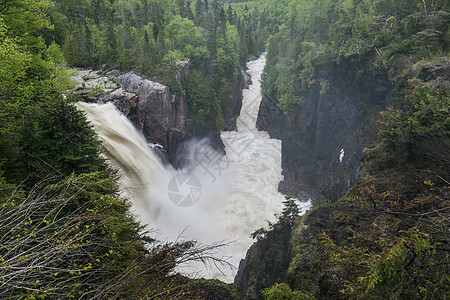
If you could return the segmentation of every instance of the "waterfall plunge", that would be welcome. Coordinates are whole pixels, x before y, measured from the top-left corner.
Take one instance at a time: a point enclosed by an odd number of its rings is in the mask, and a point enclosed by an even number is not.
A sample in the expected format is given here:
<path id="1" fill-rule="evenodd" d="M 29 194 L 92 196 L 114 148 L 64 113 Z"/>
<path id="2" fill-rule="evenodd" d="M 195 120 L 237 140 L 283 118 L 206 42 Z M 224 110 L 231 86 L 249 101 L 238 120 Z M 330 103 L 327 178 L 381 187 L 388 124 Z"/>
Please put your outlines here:
<path id="1" fill-rule="evenodd" d="M 169 166 L 163 166 L 146 143 L 145 138 L 136 130 L 128 119 L 117 111 L 112 104 L 95 104 L 77 103 L 78 108 L 85 111 L 88 120 L 92 123 L 102 142 L 105 155 L 120 172 L 120 186 L 133 203 L 133 210 L 139 221 L 158 231 L 158 239 L 173 241 L 179 238 L 180 233 L 187 238 L 206 244 L 224 240 L 232 242 L 229 247 L 221 249 L 217 256 L 227 258 L 236 268 L 253 242 L 249 235 L 257 229 L 267 226 L 267 221 L 275 221 L 274 214 L 281 212 L 284 196 L 277 191 L 278 183 L 282 180 L 281 169 L 281 141 L 270 139 L 267 133 L 256 130 L 255 124 L 261 98 L 260 87 L 260 78 L 266 60 L 263 55 L 260 59 L 248 63 L 253 83 L 248 90 L 244 90 L 243 108 L 237 122 L 238 131 L 222 132 L 221 137 L 226 147 L 226 156 L 222 157 L 210 146 L 207 140 L 192 140 L 185 156 L 189 164 L 182 170 L 175 170 Z M 182 266 L 179 271 L 186 273 L 191 272 L 209 278 L 216 278 L 229 282 L 233 280 L 236 270 L 227 267 L 220 270 L 213 268 L 206 268 L 202 265 Z M 303 211 L 309 208 L 311 203 L 298 203 Z"/>

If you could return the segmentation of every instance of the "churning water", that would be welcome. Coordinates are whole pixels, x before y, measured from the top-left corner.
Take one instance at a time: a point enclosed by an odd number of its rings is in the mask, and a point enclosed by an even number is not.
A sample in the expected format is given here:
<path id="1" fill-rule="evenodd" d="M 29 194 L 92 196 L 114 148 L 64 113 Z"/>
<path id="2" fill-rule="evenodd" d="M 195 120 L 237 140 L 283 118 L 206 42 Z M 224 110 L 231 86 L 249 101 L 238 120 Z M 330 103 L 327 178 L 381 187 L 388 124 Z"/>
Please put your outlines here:
<path id="1" fill-rule="evenodd" d="M 163 166 L 143 137 L 124 116 L 117 111 L 112 104 L 94 104 L 78 103 L 78 108 L 86 112 L 87 119 L 92 123 L 102 142 L 104 153 L 114 166 L 119 169 L 121 188 L 131 200 L 133 204 L 133 211 L 140 221 L 156 231 L 160 240 L 175 241 L 182 235 L 188 239 L 193 239 L 204 244 L 225 240 L 231 242 L 230 246 L 221 249 L 215 256 L 225 258 L 237 268 L 206 268 L 202 265 L 191 265 L 182 267 L 178 270 L 185 273 L 197 271 L 197 276 L 220 279 L 228 282 L 232 281 L 239 263 L 253 242 L 249 235 L 257 229 L 267 226 L 267 221 L 275 221 L 275 214 L 282 211 L 284 196 L 277 191 L 278 183 L 282 180 L 281 167 L 281 141 L 269 138 L 267 132 L 258 131 L 255 126 L 261 98 L 260 80 L 266 59 L 263 55 L 260 59 L 247 63 L 253 84 L 244 93 L 243 107 L 237 122 L 238 131 L 222 132 L 221 136 L 227 154 L 223 157 L 214 151 L 207 140 L 192 140 L 185 155 L 189 163 L 181 170 L 175 170 L 169 166 Z M 303 212 L 311 206 L 310 202 L 299 204 Z"/>

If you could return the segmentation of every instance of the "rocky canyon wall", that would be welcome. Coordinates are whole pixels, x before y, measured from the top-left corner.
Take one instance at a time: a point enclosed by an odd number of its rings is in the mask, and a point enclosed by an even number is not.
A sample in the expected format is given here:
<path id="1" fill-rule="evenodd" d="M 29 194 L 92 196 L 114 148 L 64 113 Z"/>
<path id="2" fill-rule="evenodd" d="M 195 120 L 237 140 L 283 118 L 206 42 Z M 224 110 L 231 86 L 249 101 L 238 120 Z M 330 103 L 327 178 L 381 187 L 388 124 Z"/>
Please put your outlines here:
<path id="1" fill-rule="evenodd" d="M 259 129 L 268 131 L 272 138 L 282 139 L 282 164 L 284 175 L 284 180 L 280 185 L 280 192 L 301 198 L 310 197 L 317 202 L 321 199 L 334 200 L 341 195 L 355 183 L 366 148 L 370 146 L 370 139 L 374 139 L 368 120 L 391 102 L 391 96 L 393 88 L 386 75 L 363 69 L 359 66 L 342 63 L 340 65 L 330 64 L 317 69 L 308 89 L 303 103 L 294 113 L 287 115 L 278 108 L 278 100 L 272 95 L 265 95 L 260 108 L 257 125 Z"/>

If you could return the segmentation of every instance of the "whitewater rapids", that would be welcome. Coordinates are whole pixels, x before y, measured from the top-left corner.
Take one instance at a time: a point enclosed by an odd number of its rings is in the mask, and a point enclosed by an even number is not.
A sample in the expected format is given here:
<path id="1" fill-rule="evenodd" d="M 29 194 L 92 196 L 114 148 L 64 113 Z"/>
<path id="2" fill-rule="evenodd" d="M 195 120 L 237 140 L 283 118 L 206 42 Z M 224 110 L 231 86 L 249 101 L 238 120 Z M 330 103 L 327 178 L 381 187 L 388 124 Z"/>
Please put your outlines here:
<path id="1" fill-rule="evenodd" d="M 270 138 L 267 132 L 258 131 L 255 126 L 261 98 L 260 79 L 265 63 L 265 55 L 247 64 L 253 84 L 245 90 L 241 113 L 237 120 L 237 131 L 221 132 L 221 138 L 225 145 L 226 156 L 222 157 L 212 149 L 207 140 L 193 140 L 185 156 L 190 163 L 181 171 L 163 165 L 152 151 L 142 135 L 135 129 L 130 121 L 116 110 L 112 104 L 96 104 L 78 103 L 77 107 L 85 112 L 87 118 L 93 125 L 102 143 L 103 153 L 119 171 L 121 188 L 132 202 L 132 210 L 141 222 L 156 230 L 157 238 L 161 240 L 174 241 L 182 236 L 206 244 L 224 240 L 231 242 L 230 246 L 221 249 L 215 256 L 227 259 L 234 267 L 211 268 L 194 264 L 183 266 L 178 270 L 186 274 L 194 274 L 198 277 L 217 278 L 227 282 L 232 282 L 240 261 L 253 242 L 249 235 L 257 229 L 267 226 L 267 221 L 275 221 L 275 214 L 282 212 L 284 196 L 278 192 L 278 184 L 282 180 L 281 159 L 281 141 Z M 309 201 L 304 203 L 298 203 L 303 213 L 312 205 Z"/>

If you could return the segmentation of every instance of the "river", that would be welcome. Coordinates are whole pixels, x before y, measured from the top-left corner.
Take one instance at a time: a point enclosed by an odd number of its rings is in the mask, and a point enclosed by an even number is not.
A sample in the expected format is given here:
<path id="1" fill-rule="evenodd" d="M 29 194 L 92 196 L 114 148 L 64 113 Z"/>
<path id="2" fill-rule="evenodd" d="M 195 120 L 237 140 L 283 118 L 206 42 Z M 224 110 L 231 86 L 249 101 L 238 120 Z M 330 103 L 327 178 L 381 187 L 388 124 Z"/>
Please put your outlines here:
<path id="1" fill-rule="evenodd" d="M 96 104 L 78 103 L 78 108 L 85 111 L 88 120 L 92 123 L 102 142 L 103 153 L 119 171 L 121 177 L 119 182 L 125 196 L 131 200 L 133 212 L 143 224 L 147 224 L 152 230 L 152 236 L 164 241 L 193 239 L 203 244 L 225 241 L 230 243 L 228 247 L 219 249 L 213 254 L 217 257 L 226 259 L 233 267 L 227 265 L 205 266 L 198 264 L 183 265 L 177 271 L 197 277 L 217 278 L 227 282 L 232 282 L 240 260 L 244 258 L 247 250 L 253 242 L 249 234 L 262 227 L 267 227 L 269 221 L 274 222 L 283 207 L 284 196 L 278 192 L 278 184 L 282 180 L 281 159 L 281 141 L 270 138 L 267 132 L 258 131 L 255 126 L 261 98 L 260 78 L 265 64 L 265 55 L 247 64 L 253 82 L 249 89 L 245 89 L 241 113 L 237 120 L 237 131 L 221 132 L 221 138 L 225 145 L 226 155 L 223 157 L 212 149 L 207 140 L 193 140 L 185 156 L 190 163 L 181 170 L 175 170 L 169 166 L 163 166 L 151 150 L 145 139 L 124 116 L 117 111 L 112 104 Z M 299 203 L 302 213 L 311 206 L 311 202 Z"/>

